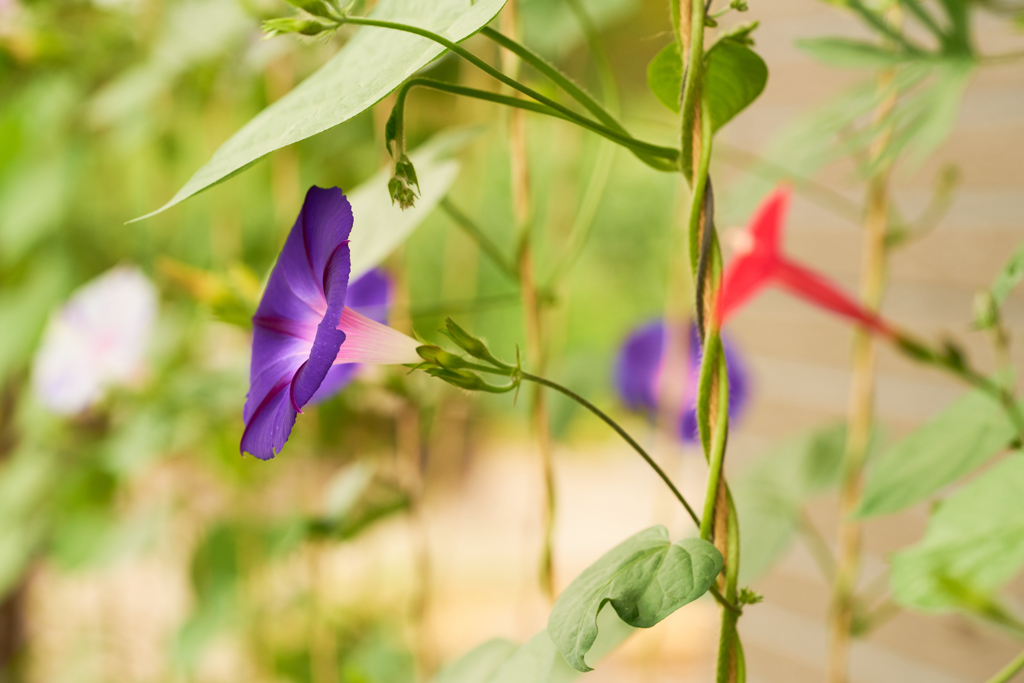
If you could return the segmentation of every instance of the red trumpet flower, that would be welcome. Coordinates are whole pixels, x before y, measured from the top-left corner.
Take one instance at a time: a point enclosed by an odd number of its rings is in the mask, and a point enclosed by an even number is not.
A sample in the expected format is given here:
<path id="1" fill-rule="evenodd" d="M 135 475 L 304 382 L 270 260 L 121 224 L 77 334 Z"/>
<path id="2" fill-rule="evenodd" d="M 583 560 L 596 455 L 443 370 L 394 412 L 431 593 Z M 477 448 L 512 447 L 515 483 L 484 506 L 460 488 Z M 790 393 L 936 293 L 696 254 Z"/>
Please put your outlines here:
<path id="1" fill-rule="evenodd" d="M 741 235 L 733 258 L 726 269 L 715 308 L 715 319 L 720 326 L 746 302 L 766 287 L 774 284 L 822 308 L 854 321 L 874 332 L 887 336 L 896 336 L 893 328 L 874 312 L 864 307 L 825 277 L 788 259 L 781 251 L 781 236 L 791 194 L 789 188 L 782 186 L 772 192 L 757 209 L 745 233 Z"/>

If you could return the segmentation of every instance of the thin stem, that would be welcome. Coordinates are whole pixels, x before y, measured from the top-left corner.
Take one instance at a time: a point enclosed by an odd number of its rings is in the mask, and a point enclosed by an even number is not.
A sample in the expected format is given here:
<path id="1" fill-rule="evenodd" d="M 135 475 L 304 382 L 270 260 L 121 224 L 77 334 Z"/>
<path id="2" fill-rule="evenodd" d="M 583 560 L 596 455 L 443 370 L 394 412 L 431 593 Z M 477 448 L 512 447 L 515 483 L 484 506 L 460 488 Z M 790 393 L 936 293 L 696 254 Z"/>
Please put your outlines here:
<path id="1" fill-rule="evenodd" d="M 547 360 L 547 353 L 544 305 L 538 295 L 533 257 L 531 184 L 525 122 L 522 112 L 513 110 L 510 114 L 508 126 L 509 155 L 513 214 L 518 234 L 517 270 L 522 304 L 527 354 L 539 371 L 543 373 Z M 551 602 L 555 600 L 554 577 L 554 538 L 557 498 L 550 428 L 546 394 L 539 385 L 533 387 L 530 398 L 530 418 L 540 457 L 544 488 L 543 531 L 539 575 L 541 587 Z M 502 17 L 502 29 L 515 35 L 519 29 L 517 0 L 510 0 Z M 505 76 L 514 81 L 519 75 L 520 62 L 514 57 L 503 55 L 502 70 Z"/>
<path id="2" fill-rule="evenodd" d="M 1018 673 L 1024 670 L 1024 651 L 1022 653 L 988 681 L 987 683 L 1007 683 Z"/>
<path id="3" fill-rule="evenodd" d="M 370 26 L 406 32 L 430 39 L 461 57 L 497 80 L 562 114 L 565 118 L 635 151 L 643 152 L 651 156 L 672 162 L 661 170 L 674 170 L 678 155 L 677 150 L 641 141 L 588 119 L 499 71 L 457 44 L 437 34 L 417 26 L 360 17 L 346 17 L 343 23 Z"/>
<path id="4" fill-rule="evenodd" d="M 426 87 L 445 92 L 491 102 L 556 118 L 580 125 L 636 153 L 639 148 L 660 157 L 675 156 L 675 150 L 641 142 L 618 133 L 586 119 L 580 120 L 548 105 L 478 89 L 461 86 L 429 78 L 415 78 L 405 82 L 398 92 L 395 108 L 399 115 L 397 120 L 401 123 L 406 95 L 412 87 Z"/>
<path id="5" fill-rule="evenodd" d="M 846 447 L 843 462 L 843 474 L 840 490 L 840 522 L 838 530 L 838 549 L 829 621 L 828 680 L 832 683 L 844 683 L 848 680 L 849 654 L 855 604 L 854 593 L 860 572 L 863 529 L 861 522 L 853 518 L 853 512 L 861 505 L 864 472 L 874 419 L 875 367 L 875 350 L 870 332 L 860 329 L 854 335 L 853 366 Z M 890 209 L 889 166 L 884 166 L 871 178 L 868 189 L 863 248 L 861 297 L 866 308 L 877 311 L 884 295 L 887 263 L 886 239 Z M 871 156 L 877 160 L 887 151 L 892 129 L 886 127 L 872 145 Z M 874 121 L 879 122 L 889 120 L 896 103 L 895 95 L 882 101 L 874 113 Z M 879 78 L 878 89 L 884 92 L 895 74 L 888 70 Z"/>
<path id="6" fill-rule="evenodd" d="M 949 372 L 966 383 L 985 392 L 1001 405 L 1018 433 L 1018 438 L 1024 441 L 1024 417 L 1011 390 L 968 366 L 963 358 L 952 359 L 946 354 L 936 351 L 906 334 L 898 333 L 894 338 L 898 350 L 915 360 Z"/>
<path id="7" fill-rule="evenodd" d="M 568 5 L 575 15 L 582 29 L 600 80 L 605 107 L 612 119 L 618 114 L 619 106 L 619 94 L 611 61 L 599 35 L 593 20 L 580 0 L 567 0 Z"/>
<path id="8" fill-rule="evenodd" d="M 503 273 L 515 281 L 519 282 L 519 274 L 514 266 L 506 258 L 499 248 L 472 219 L 454 205 L 449 198 L 445 196 L 439 204 L 443 211 L 466 233 Z"/>
<path id="9" fill-rule="evenodd" d="M 479 32 L 484 36 L 489 38 L 502 47 L 512 52 L 543 75 L 551 80 L 598 119 L 602 123 L 611 129 L 623 135 L 629 135 L 627 131 L 608 110 L 592 96 L 584 90 L 556 67 L 530 49 L 504 34 L 489 27 L 485 27 Z"/>
<path id="10" fill-rule="evenodd" d="M 562 394 L 575 401 L 595 415 L 609 426 L 638 453 L 655 472 L 685 509 L 695 524 L 700 527 L 702 522 L 694 510 L 668 476 L 638 442 L 634 439 L 614 420 L 586 399 L 567 388 L 552 381 L 539 376 L 523 372 L 521 378 L 550 388 Z"/>

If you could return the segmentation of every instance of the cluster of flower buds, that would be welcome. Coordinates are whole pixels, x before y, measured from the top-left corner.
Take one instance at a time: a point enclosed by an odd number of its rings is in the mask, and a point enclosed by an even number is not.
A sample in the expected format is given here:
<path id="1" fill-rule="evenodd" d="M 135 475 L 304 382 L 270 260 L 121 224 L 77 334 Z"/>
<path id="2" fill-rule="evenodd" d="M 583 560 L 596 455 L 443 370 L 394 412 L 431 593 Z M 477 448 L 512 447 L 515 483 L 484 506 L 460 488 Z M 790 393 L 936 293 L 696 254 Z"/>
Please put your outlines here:
<path id="1" fill-rule="evenodd" d="M 385 125 L 385 145 L 388 152 L 394 161 L 394 171 L 388 185 L 389 192 L 393 203 L 397 202 L 402 210 L 413 207 L 419 189 L 419 184 L 415 169 L 410 159 L 405 153 L 402 114 L 404 108 L 401 95 Z"/>
<path id="2" fill-rule="evenodd" d="M 397 202 L 402 210 L 410 208 L 414 205 L 419 189 L 419 185 L 414 166 L 408 156 L 403 153 L 395 159 L 393 175 L 388 184 L 389 192 L 393 203 Z"/>
<path id="3" fill-rule="evenodd" d="M 487 367 L 432 345 L 420 346 L 416 351 L 424 361 L 418 367 L 429 374 L 457 387 L 471 391 L 483 391 L 489 393 L 505 393 L 517 389 L 521 381 L 521 371 L 518 365 L 513 366 L 496 359 L 482 340 L 468 333 L 457 324 L 450 317 L 446 321 L 446 329 L 441 331 L 446 336 L 463 351 L 474 359 L 485 362 Z M 500 386 L 487 383 L 479 376 L 480 371 L 509 377 L 511 381 L 508 385 Z"/>

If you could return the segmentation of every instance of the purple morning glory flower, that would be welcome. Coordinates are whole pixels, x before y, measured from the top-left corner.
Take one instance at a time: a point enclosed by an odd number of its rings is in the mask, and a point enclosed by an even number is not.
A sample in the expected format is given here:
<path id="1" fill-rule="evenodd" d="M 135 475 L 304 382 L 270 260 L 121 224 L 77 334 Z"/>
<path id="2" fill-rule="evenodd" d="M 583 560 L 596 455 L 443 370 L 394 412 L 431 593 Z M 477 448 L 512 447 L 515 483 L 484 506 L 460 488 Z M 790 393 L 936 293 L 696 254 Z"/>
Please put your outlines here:
<path id="1" fill-rule="evenodd" d="M 262 459 L 271 459 L 284 447 L 299 412 L 308 402 L 325 398 L 351 379 L 354 363 L 391 364 L 419 363 L 418 341 L 382 324 L 389 288 L 382 274 L 368 275 L 350 284 L 350 260 L 349 237 L 353 224 L 352 208 L 340 188 L 311 188 L 272 272 L 253 321 L 254 332 L 249 391 L 244 410 L 245 427 L 240 449 Z"/>
<path id="2" fill-rule="evenodd" d="M 665 381 L 663 356 L 666 334 L 665 322 L 659 319 L 639 327 L 629 335 L 619 352 L 615 369 L 615 384 L 621 399 L 628 408 L 656 415 L 660 390 Z M 696 403 L 701 353 L 700 342 L 696 325 L 691 322 L 682 338 L 686 341 L 686 371 L 681 385 L 683 410 L 678 423 L 678 434 L 685 442 L 696 442 L 699 437 L 696 415 Z M 730 385 L 730 418 L 737 418 L 746 405 L 749 387 L 748 374 L 741 356 L 733 344 L 723 338 Z"/>

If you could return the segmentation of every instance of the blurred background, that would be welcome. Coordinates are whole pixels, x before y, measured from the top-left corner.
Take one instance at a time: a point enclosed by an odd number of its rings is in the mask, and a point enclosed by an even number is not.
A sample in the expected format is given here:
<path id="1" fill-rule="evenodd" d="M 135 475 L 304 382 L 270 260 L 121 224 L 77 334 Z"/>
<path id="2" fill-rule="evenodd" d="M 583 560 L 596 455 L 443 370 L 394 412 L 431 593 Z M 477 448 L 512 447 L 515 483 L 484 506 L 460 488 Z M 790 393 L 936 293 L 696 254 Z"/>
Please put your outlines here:
<path id="1" fill-rule="evenodd" d="M 162 205 L 231 133 L 325 62 L 345 41 L 262 37 L 259 20 L 288 13 L 286 4 L 269 0 L 0 0 L 0 681 L 108 683 L 278 681 L 321 683 L 401 683 L 428 679 L 437 668 L 492 636 L 523 642 L 545 626 L 549 605 L 538 581 L 543 530 L 542 473 L 523 398 L 471 396 L 400 368 L 366 368 L 343 393 L 302 416 L 284 453 L 267 463 L 238 455 L 249 360 L 247 318 L 310 184 L 354 189 L 387 164 L 382 132 L 391 100 L 332 130 L 275 154 L 228 181 L 150 220 L 124 224 Z M 970 330 L 972 302 L 1024 235 L 1024 66 L 1010 63 L 978 68 L 966 89 L 949 139 L 922 162 L 898 167 L 894 183 L 901 210 L 910 217 L 933 211 L 928 233 L 895 253 L 884 313 L 922 335 L 954 334 L 983 369 L 995 366 L 986 339 Z M 790 252 L 856 291 L 860 265 L 862 184 L 852 163 L 824 153 L 836 131 L 823 111 L 869 74 L 817 65 L 794 46 L 799 37 L 863 34 L 854 20 L 815 0 L 754 1 L 742 21 L 759 20 L 755 44 L 772 73 L 765 94 L 724 132 L 714 160 L 720 228 L 739 226 L 779 177 L 803 176 L 785 242 Z M 549 375 L 607 408 L 650 448 L 692 501 L 701 499 L 705 473 L 702 455 L 622 408 L 612 382 L 615 354 L 629 332 L 690 297 L 680 217 L 689 199 L 679 177 L 651 170 L 623 151 L 615 151 L 584 250 L 553 293 Z M 776 485 L 757 466 L 788 440 L 845 419 L 851 328 L 783 295 L 768 293 L 737 317 L 730 332 L 750 371 L 750 403 L 730 438 L 729 477 L 752 490 Z M 652 475 L 605 426 L 556 396 L 550 404 L 559 497 L 553 559 L 558 589 L 617 542 L 656 522 L 668 525 L 675 537 L 694 532 Z M 524 343 L 517 284 L 486 258 L 444 211 L 436 210 L 383 266 L 395 281 L 391 323 L 435 341 L 446 314 L 488 339 L 506 360 Z M 808 545 L 744 519 L 750 584 L 766 598 L 740 621 L 752 682 L 822 681 L 829 590 Z M 153 330 L 138 346 L 139 362 L 83 409 L 60 413 L 38 379 L 47 322 L 79 287 L 117 266 L 144 272 L 141 313 Z M 901 611 L 854 647 L 853 681 L 983 681 L 1019 651 L 1021 642 L 991 626 L 957 614 L 924 615 Z M 510 258 L 514 248 L 506 116 L 492 105 L 417 90 L 407 106 L 410 147 L 453 125 L 472 126 L 450 197 Z M 539 273 L 555 269 L 602 151 L 597 140 L 559 122 L 529 118 L 528 125 Z M 678 122 L 646 89 L 646 64 L 670 39 L 667 3 L 651 0 L 585 1 L 609 50 L 621 93 L 623 121 L 641 137 L 673 145 Z M 704 599 L 684 608 L 651 632 L 634 634 L 587 681 L 711 681 L 718 609 Z M 908 433 L 962 393 L 960 386 L 882 349 L 877 403 L 886 440 Z M 521 0 L 524 40 L 596 91 L 599 83 L 581 32 L 564 5 L 553 0 Z M 868 526 L 864 584 L 884 582 L 887 554 L 921 538 L 928 510 L 924 505 Z M 978 11 L 975 37 L 984 54 L 1020 50 L 1024 37 L 1000 14 Z M 834 491 L 812 490 L 802 522 L 832 540 L 838 522 Z M 435 77 L 491 88 L 485 77 L 448 57 L 429 67 Z M 97 361 L 70 349 L 58 374 L 69 381 Z M 1006 304 L 1006 324 L 1016 338 L 1024 331 L 1024 302 L 1018 294 Z M 468 47 L 497 64 L 494 45 L 474 37 Z M 1007 589 L 1008 605 L 1022 607 L 1024 582 Z"/>

